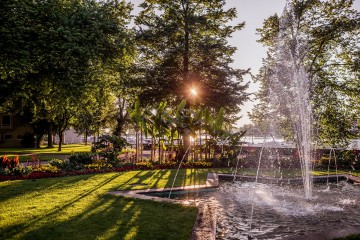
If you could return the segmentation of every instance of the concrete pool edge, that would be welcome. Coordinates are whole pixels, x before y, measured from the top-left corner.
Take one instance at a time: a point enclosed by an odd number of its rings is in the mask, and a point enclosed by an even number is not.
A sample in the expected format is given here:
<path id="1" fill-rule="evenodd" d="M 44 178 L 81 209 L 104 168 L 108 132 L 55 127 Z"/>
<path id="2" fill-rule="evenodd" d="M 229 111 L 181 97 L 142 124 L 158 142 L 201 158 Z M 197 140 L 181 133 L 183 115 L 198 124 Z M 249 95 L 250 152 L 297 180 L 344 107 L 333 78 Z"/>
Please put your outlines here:
<path id="1" fill-rule="evenodd" d="M 286 184 L 299 184 L 303 183 L 303 179 L 301 177 L 285 178 L 264 177 L 260 177 L 256 178 L 256 176 L 241 175 L 223 174 L 218 174 L 218 179 L 227 180 L 254 181 L 256 180 L 260 183 L 265 183 Z M 326 176 L 328 175 L 314 176 L 312 177 L 313 181 L 313 183 L 324 183 L 328 181 L 331 182 L 342 181 L 346 181 L 351 183 L 355 185 L 360 185 L 360 177 L 358 177 L 346 174 L 338 174 L 336 175 L 332 175 Z"/>
<path id="2" fill-rule="evenodd" d="M 194 185 L 178 187 L 170 188 L 149 189 L 135 190 L 131 190 L 113 191 L 109 192 L 109 194 L 119 196 L 129 197 L 142 199 L 147 200 L 151 200 L 159 202 L 181 203 L 180 201 L 172 199 L 146 195 L 145 194 L 160 192 L 172 191 L 193 190 L 200 189 L 217 188 L 219 185 L 218 178 L 218 174 L 216 173 L 208 173 L 206 183 L 203 185 Z"/>
<path id="3" fill-rule="evenodd" d="M 181 201 L 173 199 L 159 197 L 147 195 L 144 194 L 148 193 L 152 193 L 170 191 L 194 190 L 199 189 L 203 189 L 216 188 L 219 186 L 218 175 L 217 173 L 208 173 L 206 183 L 203 185 L 195 185 L 179 187 L 169 188 L 152 189 L 140 190 L 116 191 L 108 192 L 112 195 L 153 201 L 180 204 L 188 206 L 196 206 L 198 209 L 198 214 L 192 230 L 191 236 L 191 240 L 216 240 L 216 209 L 212 206 L 210 204 L 204 203 L 196 205 L 194 204 L 185 204 Z"/>

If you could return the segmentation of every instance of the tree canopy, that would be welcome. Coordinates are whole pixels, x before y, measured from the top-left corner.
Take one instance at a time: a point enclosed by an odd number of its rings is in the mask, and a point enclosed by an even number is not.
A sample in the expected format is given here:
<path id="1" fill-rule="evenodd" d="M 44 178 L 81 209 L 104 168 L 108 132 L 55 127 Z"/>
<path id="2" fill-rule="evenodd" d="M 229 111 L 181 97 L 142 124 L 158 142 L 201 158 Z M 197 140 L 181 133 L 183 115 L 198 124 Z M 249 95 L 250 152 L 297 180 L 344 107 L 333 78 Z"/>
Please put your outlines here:
<path id="1" fill-rule="evenodd" d="M 105 95 L 110 93 L 112 82 L 111 76 L 117 76 L 132 51 L 129 31 L 126 27 L 130 20 L 131 5 L 121 1 L 100 1 L 88 0 L 82 1 L 76 0 L 66 1 L 60 0 L 50 1 L 6 0 L 1 2 L 0 32 L 2 36 L 0 40 L 0 85 L 2 92 L 0 99 L 5 109 L 13 113 L 24 114 L 31 114 L 32 123 L 44 119 L 50 124 L 57 127 L 57 131 L 60 136 L 81 107 L 92 103 L 93 98 L 97 99 L 99 94 Z"/>
<path id="2" fill-rule="evenodd" d="M 309 81 L 308 92 L 312 110 L 314 132 L 320 144 L 328 144 L 333 146 L 346 144 L 347 140 L 352 136 L 351 125 L 356 118 L 359 109 L 358 102 L 359 78 L 359 46 L 360 14 L 352 8 L 353 1 L 336 0 L 332 1 L 308 0 L 292 0 L 287 2 L 287 6 L 281 16 L 273 15 L 265 20 L 262 28 L 258 30 L 259 40 L 268 50 L 267 56 L 263 61 L 263 65 L 255 79 L 262 85 L 257 95 L 260 100 L 251 116 L 252 120 L 265 128 L 271 127 L 267 123 L 273 123 L 275 128 L 290 138 L 295 137 L 290 116 L 291 110 L 284 99 L 272 100 L 277 98 L 273 91 L 272 79 L 276 76 L 279 80 L 279 71 L 281 71 L 281 84 L 284 89 L 292 90 L 290 84 L 293 80 L 285 66 L 284 51 L 290 52 L 298 69 L 303 68 Z M 275 119 L 269 122 L 268 119 Z"/>
<path id="3" fill-rule="evenodd" d="M 243 28 L 243 21 L 233 26 L 229 23 L 236 18 L 236 8 L 225 9 L 225 0 L 213 0 L 209 1 L 197 0 L 154 1 L 146 0 L 140 6 L 142 10 L 135 20 L 138 26 L 137 39 L 140 57 L 139 64 L 142 75 L 138 77 L 137 84 L 141 87 L 140 102 L 157 102 L 166 99 L 171 106 L 186 98 L 191 105 L 204 105 L 217 110 L 224 107 L 228 116 L 238 113 L 243 102 L 248 99 L 248 95 L 245 91 L 249 85 L 243 83 L 243 76 L 248 70 L 233 69 L 230 65 L 233 61 L 231 57 L 237 49 L 227 43 L 233 32 Z M 191 89 L 196 89 L 197 93 L 196 98 L 190 95 Z"/>

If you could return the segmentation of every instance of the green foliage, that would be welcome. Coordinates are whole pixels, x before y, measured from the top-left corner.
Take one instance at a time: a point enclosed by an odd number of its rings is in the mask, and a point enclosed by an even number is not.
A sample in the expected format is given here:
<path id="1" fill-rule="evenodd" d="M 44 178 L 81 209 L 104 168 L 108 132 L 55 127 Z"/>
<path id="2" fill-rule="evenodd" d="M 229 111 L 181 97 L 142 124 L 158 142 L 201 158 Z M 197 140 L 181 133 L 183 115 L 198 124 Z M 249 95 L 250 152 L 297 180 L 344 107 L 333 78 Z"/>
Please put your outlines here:
<path id="1" fill-rule="evenodd" d="M 280 82 L 283 88 L 288 90 L 291 77 L 284 66 L 286 61 L 276 52 L 280 49 L 292 49 L 294 63 L 298 68 L 302 67 L 306 70 L 306 74 L 310 81 L 309 91 L 314 119 L 313 129 L 316 129 L 316 140 L 319 145 L 330 145 L 334 147 L 344 146 L 355 135 L 350 130 L 352 121 L 357 120 L 356 114 L 359 110 L 358 92 L 359 86 L 359 68 L 356 67 L 359 60 L 359 27 L 359 13 L 352 8 L 354 0 L 346 1 L 339 0 L 329 1 L 307 1 L 291 0 L 288 5 L 287 11 L 281 16 L 271 16 L 264 21 L 262 28 L 257 30 L 260 37 L 259 41 L 267 48 L 267 56 L 263 61 L 263 65 L 255 79 L 260 85 L 260 91 L 256 94 L 261 103 L 256 105 L 251 117 L 252 121 L 264 131 L 274 127 L 274 131 L 281 132 L 283 136 L 290 140 L 295 138 L 293 127 L 296 123 L 292 122 L 289 117 L 293 112 L 281 96 L 275 96 L 271 89 L 271 79 L 278 77 L 280 72 L 284 77 Z"/>
<path id="2" fill-rule="evenodd" d="M 71 164 L 78 165 L 91 164 L 93 161 L 93 154 L 91 153 L 73 153 L 68 159 Z"/>
<path id="3" fill-rule="evenodd" d="M 26 166 L 20 165 L 13 168 L 8 168 L 4 170 L 3 171 L 4 175 L 21 176 L 26 176 L 33 172 L 33 170 L 31 166 Z"/>
<path id="4" fill-rule="evenodd" d="M 69 164 L 69 161 L 65 160 L 57 159 L 53 159 L 49 161 L 49 164 L 53 166 L 63 170 L 67 169 L 67 165 Z"/>
<path id="5" fill-rule="evenodd" d="M 131 31 L 126 28 L 130 20 L 131 5 L 123 1 L 111 1 L 102 2 L 91 0 L 80 1 L 76 0 L 67 1 L 59 0 L 51 1 L 7 0 L 1 2 L 0 32 L 2 36 L 0 40 L 0 86 L 4 94 L 0 94 L 0 100 L 3 104 L 4 110 L 22 115 L 34 124 L 44 121 L 49 122 L 49 129 L 53 125 L 57 134 L 61 135 L 75 119 L 79 121 L 77 127 L 81 132 L 98 130 L 106 122 L 104 118 L 106 106 L 111 105 L 109 95 L 114 84 L 114 79 L 121 75 L 123 67 L 132 53 Z M 61 142 L 58 149 L 61 150 Z"/>
<path id="6" fill-rule="evenodd" d="M 100 156 L 105 159 L 106 163 L 110 164 L 113 167 L 115 167 L 119 165 L 122 161 L 119 157 L 119 152 L 117 151 L 103 151 L 99 153 Z"/>
<path id="7" fill-rule="evenodd" d="M 59 168 L 51 164 L 40 164 L 40 166 L 33 168 L 33 171 L 40 172 L 46 172 L 57 173 L 59 170 Z"/>
<path id="8" fill-rule="evenodd" d="M 126 139 L 122 137 L 114 135 L 103 135 L 99 141 L 93 144 L 93 151 L 95 152 L 98 150 L 106 150 L 115 151 L 119 152 L 120 151 L 124 148 L 130 144 L 128 143 L 127 143 Z"/>
<path id="9" fill-rule="evenodd" d="M 93 144 L 93 151 L 97 153 L 100 157 L 102 159 L 106 162 L 105 163 L 109 164 L 114 167 L 121 163 L 122 160 L 119 157 L 120 153 L 122 153 L 125 148 L 130 144 L 128 143 L 127 143 L 126 139 L 122 137 L 114 135 L 110 136 L 111 135 L 104 135 L 100 140 L 100 141 Z"/>
<path id="10" fill-rule="evenodd" d="M 183 99 L 187 99 L 190 105 L 203 105 L 218 110 L 224 106 L 228 117 L 235 117 L 231 115 L 239 112 L 239 105 L 249 98 L 246 92 L 247 84 L 242 84 L 243 76 L 247 71 L 231 68 L 232 56 L 237 48 L 228 45 L 228 38 L 236 31 L 244 27 L 244 22 L 233 26 L 229 24 L 236 16 L 236 8 L 225 9 L 225 1 L 188 0 L 184 1 L 177 0 L 173 1 L 147 0 L 140 5 L 142 10 L 135 20 L 138 26 L 137 39 L 140 55 L 139 67 L 142 74 L 137 80 L 137 84 L 143 89 L 139 95 L 141 102 L 156 103 L 167 100 L 172 107 Z M 189 96 L 191 88 L 196 88 L 198 93 L 196 98 Z"/>
<path id="11" fill-rule="evenodd" d="M 320 169 L 329 169 L 331 170 L 340 169 L 344 171 L 347 170 L 354 171 L 352 170 L 360 169 L 360 156 L 353 151 L 345 150 L 336 150 L 334 154 L 330 155 L 325 155 L 321 157 L 319 162 L 316 163 L 316 167 Z"/>
<path id="12" fill-rule="evenodd" d="M 84 166 L 87 165 L 92 164 L 94 158 L 93 154 L 89 153 L 73 153 L 69 158 L 64 160 L 58 159 L 52 159 L 49 163 L 50 167 L 51 166 L 55 168 L 48 168 L 42 169 L 45 171 L 56 172 L 56 169 L 59 169 L 63 171 L 71 171 L 80 170 L 84 169 Z"/>
<path id="13" fill-rule="evenodd" d="M 49 164 L 54 167 L 54 168 L 59 169 L 66 172 L 69 171 L 73 171 L 80 170 L 84 168 L 84 166 L 83 164 L 78 162 L 74 160 L 73 161 L 69 161 L 68 159 L 63 160 L 59 159 L 54 159 L 50 161 L 49 160 Z"/>

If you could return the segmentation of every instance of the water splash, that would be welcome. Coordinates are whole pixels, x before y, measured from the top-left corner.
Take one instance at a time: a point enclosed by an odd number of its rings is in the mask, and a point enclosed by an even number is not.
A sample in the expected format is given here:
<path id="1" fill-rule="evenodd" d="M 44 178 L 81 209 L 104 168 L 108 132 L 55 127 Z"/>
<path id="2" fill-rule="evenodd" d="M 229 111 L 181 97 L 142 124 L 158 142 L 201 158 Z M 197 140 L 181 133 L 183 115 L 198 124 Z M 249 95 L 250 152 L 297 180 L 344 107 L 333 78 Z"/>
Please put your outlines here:
<path id="1" fill-rule="evenodd" d="M 327 185 L 329 188 L 329 183 L 330 169 L 332 154 L 334 158 L 334 160 L 335 167 L 337 182 L 337 184 L 339 184 L 338 171 L 337 166 L 337 162 L 335 150 L 334 148 L 331 148 L 330 151 L 328 165 L 328 173 L 327 177 L 328 177 L 327 181 Z"/>
<path id="2" fill-rule="evenodd" d="M 312 153 L 313 149 L 312 142 L 312 108 L 310 94 L 310 90 L 311 86 L 309 77 L 305 67 L 303 61 L 307 46 L 307 39 L 297 25 L 298 18 L 292 4 L 288 1 L 279 22 L 279 33 L 277 38 L 274 57 L 275 61 L 274 73 L 270 76 L 269 83 L 269 89 L 271 105 L 273 109 L 273 119 L 277 119 L 276 125 L 287 125 L 287 131 L 292 132 L 293 138 L 296 144 L 300 162 L 304 188 L 305 199 L 312 199 Z"/>

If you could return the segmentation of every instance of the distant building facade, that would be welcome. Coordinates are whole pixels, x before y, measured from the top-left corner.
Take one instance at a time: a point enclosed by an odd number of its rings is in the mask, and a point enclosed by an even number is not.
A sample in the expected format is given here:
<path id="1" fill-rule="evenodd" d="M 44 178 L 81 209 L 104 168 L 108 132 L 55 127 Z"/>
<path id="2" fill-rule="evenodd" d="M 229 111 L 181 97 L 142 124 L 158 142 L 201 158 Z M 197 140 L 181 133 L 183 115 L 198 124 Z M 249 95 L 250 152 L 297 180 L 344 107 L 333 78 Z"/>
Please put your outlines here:
<path id="1" fill-rule="evenodd" d="M 0 148 L 21 147 L 29 147 L 34 145 L 34 133 L 33 129 L 30 124 L 25 121 L 19 116 L 4 113 L 0 113 Z"/>
<path id="2" fill-rule="evenodd" d="M 75 132 L 74 128 L 70 127 L 70 129 L 66 130 L 63 134 L 62 139 L 63 144 L 79 144 L 83 142 L 83 137 Z M 59 137 L 60 136 L 56 135 L 54 137 L 54 143 L 58 143 L 59 141 Z"/>

